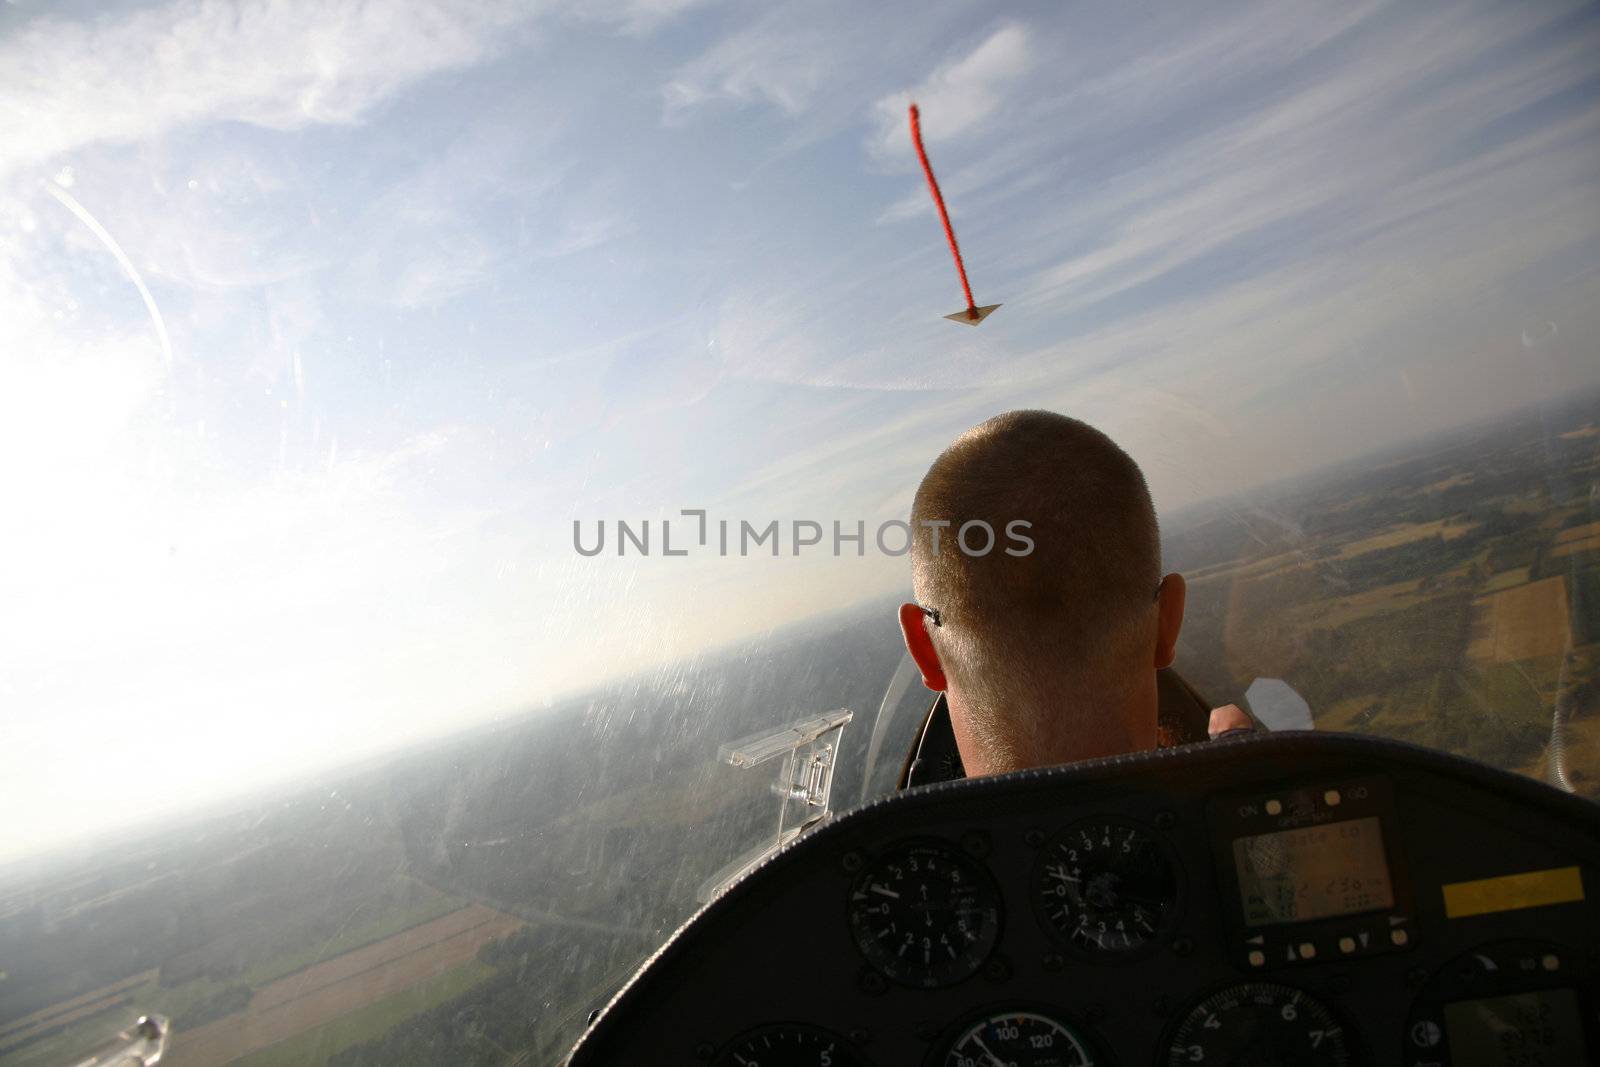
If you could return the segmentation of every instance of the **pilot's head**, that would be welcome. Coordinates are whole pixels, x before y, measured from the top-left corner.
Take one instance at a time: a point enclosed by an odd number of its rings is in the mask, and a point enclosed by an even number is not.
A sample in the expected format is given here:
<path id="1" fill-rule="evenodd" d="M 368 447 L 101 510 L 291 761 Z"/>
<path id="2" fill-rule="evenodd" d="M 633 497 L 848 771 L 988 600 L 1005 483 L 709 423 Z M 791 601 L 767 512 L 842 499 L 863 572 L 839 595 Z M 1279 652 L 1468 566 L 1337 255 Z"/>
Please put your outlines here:
<path id="1" fill-rule="evenodd" d="M 1161 576 L 1158 526 L 1146 482 L 1134 461 L 1106 435 L 1081 421 L 1045 411 L 1015 411 L 996 416 L 961 435 L 933 464 L 918 489 L 912 511 L 915 604 L 903 605 L 899 614 L 907 645 L 929 688 L 946 691 L 958 743 L 968 775 L 988 774 L 1156 747 L 1158 670 L 1171 664 L 1183 614 L 1185 587 L 1180 575 Z M 972 527 L 964 542 L 957 536 L 964 523 L 984 522 L 996 537 L 986 554 L 983 527 Z"/>

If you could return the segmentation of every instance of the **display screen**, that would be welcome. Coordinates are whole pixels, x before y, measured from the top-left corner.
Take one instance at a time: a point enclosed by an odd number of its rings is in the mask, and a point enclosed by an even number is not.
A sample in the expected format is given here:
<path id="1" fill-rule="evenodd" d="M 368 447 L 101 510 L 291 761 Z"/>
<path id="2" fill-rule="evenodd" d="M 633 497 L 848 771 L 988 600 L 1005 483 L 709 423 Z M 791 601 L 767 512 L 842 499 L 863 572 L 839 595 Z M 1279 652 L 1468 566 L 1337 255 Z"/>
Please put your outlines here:
<path id="1" fill-rule="evenodd" d="M 1457 1067 L 1560 1067 L 1591 1062 L 1586 1054 L 1579 999 L 1575 990 L 1561 989 L 1458 1002 L 1445 1006 L 1445 1021 L 1452 1062 Z"/>
<path id="2" fill-rule="evenodd" d="M 1235 839 L 1233 847 L 1246 925 L 1258 926 L 1305 921 L 1390 908 L 1395 901 L 1385 855 L 1380 817 L 1374 816 Z"/>

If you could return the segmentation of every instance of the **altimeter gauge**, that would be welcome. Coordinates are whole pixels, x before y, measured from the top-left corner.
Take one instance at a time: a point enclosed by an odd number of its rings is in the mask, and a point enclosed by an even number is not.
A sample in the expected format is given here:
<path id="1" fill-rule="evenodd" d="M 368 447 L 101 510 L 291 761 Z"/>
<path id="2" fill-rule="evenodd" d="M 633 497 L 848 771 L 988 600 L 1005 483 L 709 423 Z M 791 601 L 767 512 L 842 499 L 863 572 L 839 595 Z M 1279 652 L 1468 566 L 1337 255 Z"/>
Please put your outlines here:
<path id="1" fill-rule="evenodd" d="M 1292 1064 L 1296 1067 L 1349 1067 L 1362 1062 L 1354 1038 L 1326 1006 L 1298 989 L 1275 983 L 1253 982 L 1226 988 L 1201 1000 L 1184 1016 L 1168 1043 L 1165 1062 L 1171 1067 L 1196 1064 L 1260 1067 Z"/>

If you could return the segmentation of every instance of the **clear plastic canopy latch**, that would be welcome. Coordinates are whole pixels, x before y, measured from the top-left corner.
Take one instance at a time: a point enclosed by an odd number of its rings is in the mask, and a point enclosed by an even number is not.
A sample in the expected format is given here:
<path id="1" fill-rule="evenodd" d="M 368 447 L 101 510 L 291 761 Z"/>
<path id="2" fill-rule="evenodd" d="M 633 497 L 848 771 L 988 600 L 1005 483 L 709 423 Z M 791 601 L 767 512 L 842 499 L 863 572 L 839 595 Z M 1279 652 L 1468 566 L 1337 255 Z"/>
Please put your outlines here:
<path id="1" fill-rule="evenodd" d="M 711 900 L 732 882 L 810 827 L 820 824 L 830 813 L 830 798 L 834 767 L 844 726 L 852 720 L 852 711 L 839 709 L 801 719 L 779 728 L 760 731 L 719 747 L 718 760 L 740 768 L 751 769 L 783 756 L 782 766 L 771 791 L 780 798 L 776 834 L 732 861 L 703 883 L 698 895 L 702 902 Z"/>

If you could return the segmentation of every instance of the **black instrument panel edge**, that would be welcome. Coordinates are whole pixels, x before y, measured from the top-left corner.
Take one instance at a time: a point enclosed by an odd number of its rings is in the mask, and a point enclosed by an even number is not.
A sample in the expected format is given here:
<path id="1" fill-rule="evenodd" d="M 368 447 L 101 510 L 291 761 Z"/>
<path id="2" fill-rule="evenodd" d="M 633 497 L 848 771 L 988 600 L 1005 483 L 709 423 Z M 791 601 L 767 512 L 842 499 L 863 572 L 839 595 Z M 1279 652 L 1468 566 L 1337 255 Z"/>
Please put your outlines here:
<path id="1" fill-rule="evenodd" d="M 845 854 L 864 845 L 887 811 L 914 812 L 936 818 L 948 810 L 949 840 L 958 841 L 962 828 L 990 814 L 988 807 L 1044 789 L 1071 791 L 1074 806 L 1082 809 L 1104 796 L 1120 794 L 1119 784 L 1131 777 L 1179 768 L 1215 773 L 1236 765 L 1249 766 L 1248 778 L 1260 778 L 1262 766 L 1288 766 L 1301 759 L 1323 764 L 1344 759 L 1345 774 L 1390 773 L 1397 784 L 1416 787 L 1431 774 L 1456 779 L 1496 797 L 1508 809 L 1520 804 L 1548 811 L 1600 830 L 1600 806 L 1506 771 L 1403 742 L 1349 735 L 1294 732 L 1254 736 L 999 776 L 934 784 L 890 795 L 842 815 L 767 858 L 684 923 L 619 990 L 572 1049 L 567 1063 L 572 1067 L 604 1063 L 610 1034 L 682 964 L 691 963 L 698 930 L 761 907 L 787 884 L 782 874 L 820 863 L 839 867 Z M 1260 980 L 1295 984 L 1294 974 L 1260 974 Z M 1187 906 L 1177 929 L 1187 926 L 1194 909 Z M 1192 897 L 1198 887 L 1190 883 L 1186 893 Z M 1221 896 L 1221 887 L 1211 886 L 1209 891 Z M 1067 1015 L 1078 1014 L 1062 1004 Z"/>

